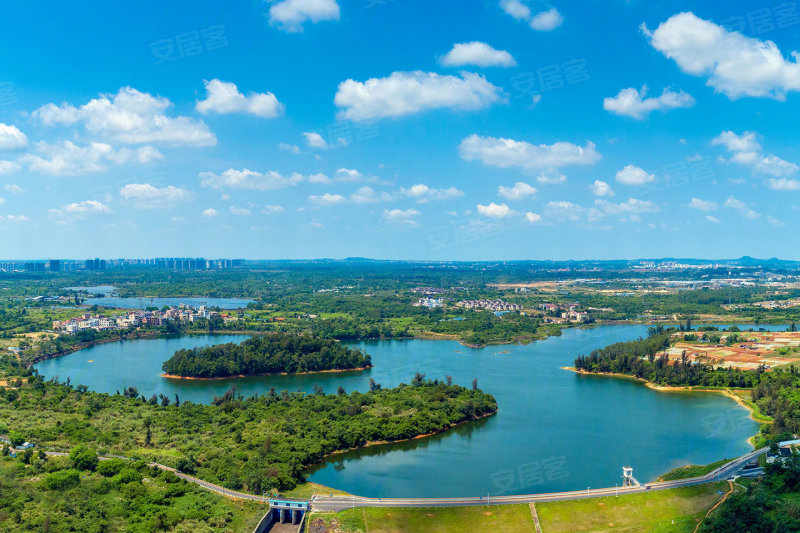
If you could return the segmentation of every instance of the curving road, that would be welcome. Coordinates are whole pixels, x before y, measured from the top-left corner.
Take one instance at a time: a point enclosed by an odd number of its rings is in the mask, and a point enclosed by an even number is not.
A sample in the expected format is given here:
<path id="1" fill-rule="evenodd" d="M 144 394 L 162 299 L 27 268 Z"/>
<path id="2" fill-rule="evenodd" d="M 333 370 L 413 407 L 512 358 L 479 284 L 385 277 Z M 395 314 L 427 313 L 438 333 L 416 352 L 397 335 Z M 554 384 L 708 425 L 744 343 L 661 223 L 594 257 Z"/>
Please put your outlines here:
<path id="1" fill-rule="evenodd" d="M 232 490 L 207 482 L 195 477 L 182 473 L 171 467 L 159 463 L 151 462 L 147 462 L 148 466 L 156 467 L 162 470 L 172 472 L 180 478 L 198 485 L 210 491 L 215 492 L 227 497 L 231 498 L 248 500 L 266 504 L 269 500 L 269 498 Z M 114 455 L 108 455 L 106 456 L 99 456 L 99 460 L 104 461 L 115 459 L 124 459 L 129 460 L 129 457 Z M 44 453 L 49 456 L 69 456 L 68 452 L 45 451 Z"/>
<path id="2" fill-rule="evenodd" d="M 488 497 L 440 498 L 372 498 L 333 496 L 315 496 L 311 499 L 313 510 L 324 511 L 338 511 L 353 507 L 446 507 L 515 504 L 565 500 L 571 500 L 645 492 L 653 490 L 663 490 L 707 483 L 717 480 L 736 476 L 743 470 L 746 464 L 767 451 L 766 447 L 754 451 L 733 460 L 703 476 L 671 481 L 648 483 L 635 487 L 604 488 L 580 491 Z"/>
<path id="3" fill-rule="evenodd" d="M 440 498 L 367 498 L 355 496 L 323 496 L 315 495 L 311 500 L 313 509 L 319 511 L 337 511 L 354 507 L 448 507 L 517 504 L 592 498 L 622 494 L 640 493 L 652 490 L 663 490 L 707 483 L 736 476 L 744 469 L 745 465 L 769 449 L 765 447 L 753 451 L 729 462 L 703 476 L 671 481 L 648 483 L 635 487 L 621 487 L 550 493 L 488 497 Z M 175 469 L 159 463 L 149 462 L 149 466 L 172 472 L 179 477 L 208 490 L 230 498 L 242 499 L 267 504 L 269 498 L 228 489 L 180 472 Z M 98 457 L 100 460 L 129 459 L 129 457 L 111 455 Z M 68 456 L 67 452 L 44 451 L 49 456 Z"/>

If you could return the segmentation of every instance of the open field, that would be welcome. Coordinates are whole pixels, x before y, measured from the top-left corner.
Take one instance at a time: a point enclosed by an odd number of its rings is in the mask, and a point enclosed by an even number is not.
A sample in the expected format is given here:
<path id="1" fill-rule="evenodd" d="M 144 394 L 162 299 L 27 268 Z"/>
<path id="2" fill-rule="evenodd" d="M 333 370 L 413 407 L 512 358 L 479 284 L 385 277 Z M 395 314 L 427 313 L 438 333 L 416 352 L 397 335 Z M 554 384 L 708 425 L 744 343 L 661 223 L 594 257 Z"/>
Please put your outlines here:
<path id="1" fill-rule="evenodd" d="M 800 361 L 800 332 L 737 332 L 738 339 L 730 345 L 726 342 L 731 333 L 708 333 L 720 337 L 719 343 L 684 340 L 678 340 L 665 352 L 673 361 L 679 361 L 684 353 L 690 361 L 697 361 L 718 367 L 731 367 L 751 370 L 756 369 L 763 364 L 770 368 Z M 686 334 L 677 332 L 674 337 L 679 339 Z"/>
<path id="2" fill-rule="evenodd" d="M 495 533 L 535 533 L 531 512 L 528 504 L 503 506 L 439 508 L 357 508 L 333 514 L 311 514 L 306 531 L 310 533 L 405 533 L 453 533 L 465 531 L 483 531 Z"/>
<path id="3" fill-rule="evenodd" d="M 717 491 L 728 491 L 728 483 L 713 483 L 702 485 L 668 490 L 614 497 L 537 504 L 536 507 L 543 533 L 562 533 L 583 532 L 590 533 L 606 531 L 627 532 L 690 533 L 694 531 L 696 524 L 721 497 Z"/>
<path id="4" fill-rule="evenodd" d="M 718 491 L 728 492 L 730 486 L 725 482 L 647 493 L 631 494 L 623 496 L 570 501 L 537 503 L 536 508 L 543 533 L 558 533 L 618 531 L 625 532 L 692 533 L 697 524 L 722 497 Z M 411 532 L 454 533 L 464 531 L 489 531 L 494 533 L 535 531 L 529 505 L 504 505 L 487 507 L 422 508 L 355 508 L 336 513 L 315 513 L 310 515 L 306 532 L 313 533 L 390 533 Z"/>

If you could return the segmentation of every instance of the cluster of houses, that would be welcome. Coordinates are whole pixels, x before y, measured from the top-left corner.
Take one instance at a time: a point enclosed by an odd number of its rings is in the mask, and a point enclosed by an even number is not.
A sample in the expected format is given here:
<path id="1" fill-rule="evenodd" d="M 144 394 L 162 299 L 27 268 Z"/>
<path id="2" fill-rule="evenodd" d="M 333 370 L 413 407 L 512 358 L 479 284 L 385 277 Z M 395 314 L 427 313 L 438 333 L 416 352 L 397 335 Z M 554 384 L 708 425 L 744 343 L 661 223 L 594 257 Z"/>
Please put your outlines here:
<path id="1" fill-rule="evenodd" d="M 57 332 L 73 334 L 86 329 L 103 330 L 108 330 L 144 326 L 160 326 L 166 320 L 171 320 L 183 323 L 192 323 L 201 318 L 210 319 L 217 313 L 208 310 L 205 306 L 195 307 L 183 304 L 162 310 L 144 311 L 131 311 L 123 315 L 114 317 L 86 314 L 66 320 L 53 322 L 53 330 Z"/>
<path id="2" fill-rule="evenodd" d="M 580 308 L 580 304 L 576 303 L 566 304 L 542 303 L 537 307 L 546 314 L 557 317 L 560 316 L 562 319 L 573 322 L 582 322 L 588 319 L 589 315 L 588 311 L 582 310 Z"/>
<path id="3" fill-rule="evenodd" d="M 34 444 L 26 441 L 19 445 L 13 445 L 9 436 L 7 435 L 0 435 L 0 442 L 4 447 L 8 447 L 9 453 L 12 457 L 16 457 L 17 452 L 23 451 L 25 450 L 34 448 Z"/>
<path id="4" fill-rule="evenodd" d="M 427 297 L 425 298 L 420 298 L 417 303 L 413 304 L 418 307 L 423 307 L 431 309 L 433 308 L 442 307 L 444 303 L 444 298 L 435 298 Z"/>
<path id="5" fill-rule="evenodd" d="M 481 309 L 495 311 L 519 311 L 523 308 L 520 305 L 507 302 L 499 299 L 495 300 L 480 299 L 478 300 L 466 300 L 457 302 L 456 306 L 469 309 Z"/>

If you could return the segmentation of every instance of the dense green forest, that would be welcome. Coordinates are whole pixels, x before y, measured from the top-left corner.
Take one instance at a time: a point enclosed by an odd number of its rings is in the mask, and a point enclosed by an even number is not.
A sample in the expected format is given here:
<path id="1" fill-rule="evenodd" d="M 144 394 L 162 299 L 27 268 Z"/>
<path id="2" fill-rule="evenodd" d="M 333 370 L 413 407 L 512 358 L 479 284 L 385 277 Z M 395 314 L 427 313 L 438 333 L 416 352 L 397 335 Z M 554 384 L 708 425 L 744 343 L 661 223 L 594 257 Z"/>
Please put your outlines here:
<path id="1" fill-rule="evenodd" d="M 215 399 L 213 405 L 201 405 L 161 396 L 140 397 L 134 386 L 114 395 L 91 392 L 84 387 L 44 380 L 33 371 L 20 367 L 11 357 L 1 357 L 6 376 L 21 375 L 21 380 L 3 377 L 11 383 L 0 389 L 0 433 L 13 432 L 43 447 L 68 448 L 84 443 L 102 452 L 156 460 L 225 487 L 259 493 L 273 488 L 289 489 L 302 480 L 304 469 L 334 452 L 361 446 L 374 441 L 395 441 L 436 432 L 496 411 L 497 403 L 493 397 L 475 388 L 469 389 L 416 375 L 409 385 L 384 390 L 377 383 L 366 393 L 339 391 L 327 395 L 320 388 L 312 395 L 272 391 L 262 396 L 242 398 L 234 389 Z"/>
<path id="2" fill-rule="evenodd" d="M 7 532 L 36 532 L 50 533 L 73 531 L 85 533 L 170 531 L 174 533 L 217 532 L 234 533 L 252 530 L 264 514 L 264 505 L 231 500 L 184 481 L 171 472 L 148 467 L 145 462 L 117 459 L 99 462 L 96 454 L 91 448 L 75 447 L 69 457 L 48 457 L 32 450 L 15 458 L 8 456 L 0 457 L 0 530 Z"/>
<path id="3" fill-rule="evenodd" d="M 733 494 L 703 522 L 699 530 L 702 533 L 794 533 L 800 531 L 800 472 L 800 456 L 796 455 L 766 465 L 764 478 L 751 483 L 745 492 Z"/>
<path id="4" fill-rule="evenodd" d="M 372 366 L 370 356 L 361 350 L 351 349 L 333 340 L 315 338 L 308 335 L 278 333 L 250 338 L 239 344 L 229 343 L 210 346 L 178 350 L 169 360 L 165 361 L 162 368 L 167 374 L 188 377 L 214 378 L 241 375 L 250 375 L 274 373 L 297 373 L 332 370 L 360 369 Z"/>

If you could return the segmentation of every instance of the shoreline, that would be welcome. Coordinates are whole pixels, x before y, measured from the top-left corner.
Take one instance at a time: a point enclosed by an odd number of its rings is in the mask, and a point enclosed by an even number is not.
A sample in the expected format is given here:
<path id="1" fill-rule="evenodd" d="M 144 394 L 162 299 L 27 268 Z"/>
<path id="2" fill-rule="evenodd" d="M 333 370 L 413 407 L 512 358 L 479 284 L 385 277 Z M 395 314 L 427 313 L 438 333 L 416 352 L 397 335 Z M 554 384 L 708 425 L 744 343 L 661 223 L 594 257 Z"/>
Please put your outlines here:
<path id="1" fill-rule="evenodd" d="M 436 431 L 430 433 L 418 435 L 414 437 L 388 441 L 369 441 L 363 445 L 351 448 L 335 451 L 325 455 L 312 465 L 305 468 L 307 470 L 320 465 L 326 460 L 334 456 L 362 449 L 389 444 L 394 444 L 422 439 L 444 433 L 456 427 L 472 422 L 484 419 L 495 415 L 499 412 L 499 408 L 492 412 L 483 414 L 483 415 L 458 422 Z"/>
<path id="2" fill-rule="evenodd" d="M 590 372 L 579 370 L 574 367 L 560 367 L 561 369 L 575 373 L 579 375 L 608 377 L 618 379 L 625 379 L 642 383 L 647 388 L 660 392 L 708 392 L 719 393 L 733 400 L 739 405 L 747 409 L 749 418 L 753 421 L 759 424 L 767 424 L 773 422 L 767 416 L 757 411 L 757 408 L 750 404 L 742 398 L 735 394 L 728 388 L 718 388 L 683 386 L 675 386 L 657 385 L 645 379 L 625 374 L 604 372 Z M 755 448 L 754 439 L 759 435 L 757 434 L 747 438 L 746 442 Z"/>
<path id="3" fill-rule="evenodd" d="M 369 370 L 375 366 L 370 364 L 370 366 L 348 369 L 335 369 L 311 371 L 294 373 L 289 373 L 285 372 L 279 373 L 240 374 L 227 376 L 209 377 L 184 376 L 165 373 L 160 374 L 160 378 L 179 380 L 190 380 L 207 381 L 231 379 L 276 375 L 287 376 L 306 375 L 328 373 L 353 372 Z"/>

